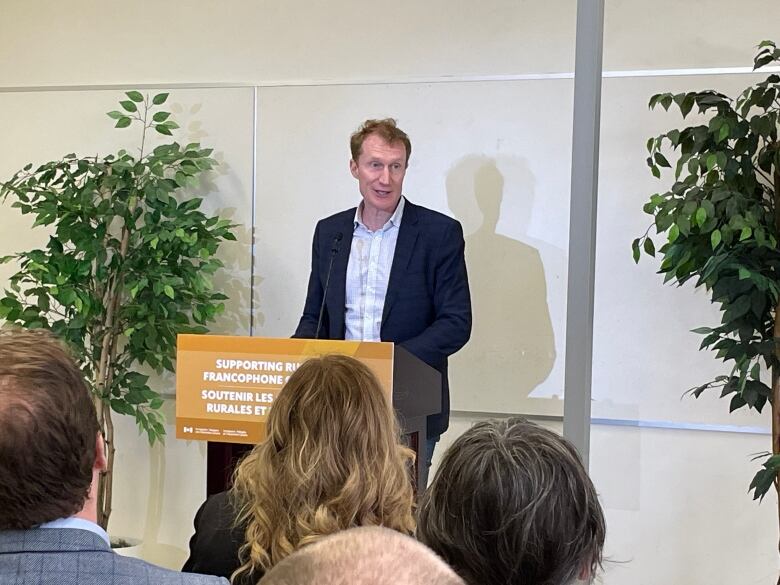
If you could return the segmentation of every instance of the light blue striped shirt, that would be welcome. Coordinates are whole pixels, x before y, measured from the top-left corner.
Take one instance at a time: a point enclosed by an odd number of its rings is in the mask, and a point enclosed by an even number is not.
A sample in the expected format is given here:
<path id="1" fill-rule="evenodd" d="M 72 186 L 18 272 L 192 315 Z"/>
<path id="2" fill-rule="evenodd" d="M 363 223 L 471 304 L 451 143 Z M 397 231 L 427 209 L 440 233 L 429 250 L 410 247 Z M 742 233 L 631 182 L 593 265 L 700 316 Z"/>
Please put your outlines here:
<path id="1" fill-rule="evenodd" d="M 346 278 L 345 319 L 345 340 L 380 341 L 381 322 L 390 274 L 405 202 L 402 196 L 394 213 L 381 229 L 374 231 L 369 230 L 362 221 L 362 202 L 355 212 L 354 227 Z"/>

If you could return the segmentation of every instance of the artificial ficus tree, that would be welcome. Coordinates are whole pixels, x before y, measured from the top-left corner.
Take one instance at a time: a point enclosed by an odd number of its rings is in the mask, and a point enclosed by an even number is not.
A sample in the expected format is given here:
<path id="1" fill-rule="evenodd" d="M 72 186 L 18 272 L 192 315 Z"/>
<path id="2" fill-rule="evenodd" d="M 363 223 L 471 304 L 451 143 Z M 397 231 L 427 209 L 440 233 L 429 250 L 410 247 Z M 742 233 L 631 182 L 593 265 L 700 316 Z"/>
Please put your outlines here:
<path id="1" fill-rule="evenodd" d="M 761 499 L 772 487 L 780 494 L 778 475 L 780 468 L 780 304 L 780 143 L 777 136 L 780 111 L 780 75 L 773 73 L 733 98 L 711 90 L 675 94 L 665 93 L 652 96 L 649 107 L 677 108 L 684 118 L 694 110 L 704 115 L 707 122 L 675 129 L 648 140 L 648 164 L 654 176 L 661 178 L 661 168 L 672 169 L 674 179 L 669 191 L 653 194 L 643 210 L 654 217 L 655 234 L 666 236 L 658 251 L 662 258 L 660 269 L 665 281 L 681 285 L 694 278 L 695 287 L 704 287 L 721 311 L 721 324 L 700 327 L 693 331 L 704 336 L 699 349 L 711 349 L 729 368 L 727 373 L 689 390 L 696 397 L 709 390 L 718 389 L 721 397 L 730 398 L 730 412 L 744 407 L 762 412 L 769 404 L 772 422 L 772 444 L 749 487 L 755 499 Z M 762 41 L 754 60 L 754 70 L 780 61 L 780 52 L 773 41 Z M 634 259 L 638 261 L 642 250 L 654 257 L 657 248 L 648 232 L 633 242 Z M 674 166 L 666 157 L 674 153 Z"/>
<path id="2" fill-rule="evenodd" d="M 214 290 L 212 275 L 223 265 L 216 255 L 222 241 L 235 239 L 230 221 L 201 212 L 202 198 L 187 196 L 186 189 L 198 186 L 203 175 L 216 166 L 210 150 L 195 143 L 184 145 L 172 141 L 149 149 L 150 132 L 170 136 L 179 127 L 163 109 L 168 93 L 151 96 L 129 90 L 119 109 L 108 113 L 117 128 L 140 128 L 140 147 L 133 153 L 123 150 L 107 156 L 78 157 L 74 154 L 34 167 L 30 163 L 0 186 L 0 200 L 13 199 L 13 207 L 36 218 L 33 226 L 48 226 L 51 233 L 46 247 L 0 257 L 0 262 L 16 262 L 19 270 L 10 277 L 10 286 L 0 298 L 0 318 L 26 328 L 47 328 L 69 344 L 89 382 L 107 447 L 108 468 L 100 480 L 98 499 L 99 523 L 105 527 L 110 517 L 115 450 L 113 413 L 132 416 L 151 444 L 164 439 L 163 397 L 149 386 L 144 369 L 173 372 L 177 333 L 206 333 L 206 325 L 224 310 L 225 296 Z"/>

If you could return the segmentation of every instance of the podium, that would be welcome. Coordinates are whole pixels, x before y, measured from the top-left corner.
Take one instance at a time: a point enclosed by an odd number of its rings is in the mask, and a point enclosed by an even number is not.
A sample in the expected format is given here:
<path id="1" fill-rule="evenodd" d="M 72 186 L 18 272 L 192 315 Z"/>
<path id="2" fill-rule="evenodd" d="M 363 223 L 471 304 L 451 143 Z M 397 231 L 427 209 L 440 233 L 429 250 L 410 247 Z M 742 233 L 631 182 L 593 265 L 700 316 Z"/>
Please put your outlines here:
<path id="1" fill-rule="evenodd" d="M 265 437 L 265 423 L 272 399 L 265 407 L 262 399 L 278 393 L 286 380 L 299 363 L 310 357 L 333 353 L 348 355 L 362 362 L 372 369 L 389 395 L 402 431 L 416 455 L 413 479 L 416 487 L 424 467 L 428 416 L 441 412 L 441 374 L 400 346 L 385 342 L 373 342 L 195 335 L 179 335 L 177 345 L 177 366 L 176 437 L 182 439 L 207 441 L 207 496 L 227 489 L 237 460 Z M 260 374 L 264 367 L 270 373 Z"/>

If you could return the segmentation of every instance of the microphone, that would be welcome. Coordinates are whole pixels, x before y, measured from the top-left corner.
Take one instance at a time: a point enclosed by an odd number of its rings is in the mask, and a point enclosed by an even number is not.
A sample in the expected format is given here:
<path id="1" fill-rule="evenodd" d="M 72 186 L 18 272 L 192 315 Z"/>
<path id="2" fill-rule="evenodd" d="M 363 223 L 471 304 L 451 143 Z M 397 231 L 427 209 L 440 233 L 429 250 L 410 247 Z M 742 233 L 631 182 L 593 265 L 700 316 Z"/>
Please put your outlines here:
<path id="1" fill-rule="evenodd" d="M 316 331 L 315 335 L 315 339 L 319 339 L 321 324 L 322 322 L 327 295 L 334 259 L 340 248 L 340 244 L 343 237 L 342 232 L 337 232 L 334 236 L 332 244 L 329 265 L 326 278 Z"/>

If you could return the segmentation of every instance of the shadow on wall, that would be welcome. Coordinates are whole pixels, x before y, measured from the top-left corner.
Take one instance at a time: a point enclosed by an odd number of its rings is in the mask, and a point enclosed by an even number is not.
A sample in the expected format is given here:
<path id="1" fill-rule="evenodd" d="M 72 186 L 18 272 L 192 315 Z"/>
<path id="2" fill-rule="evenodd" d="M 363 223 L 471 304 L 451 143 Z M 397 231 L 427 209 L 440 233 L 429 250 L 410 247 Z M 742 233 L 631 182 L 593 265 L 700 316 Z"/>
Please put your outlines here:
<path id="1" fill-rule="evenodd" d="M 142 540 L 144 560 L 163 566 L 177 569 L 183 564 L 187 557 L 188 551 L 170 544 L 160 542 L 159 535 L 162 523 L 165 490 L 166 450 L 162 444 L 158 444 L 149 448 L 149 497 Z M 175 428 L 175 401 L 167 399 L 162 409 L 167 423 L 166 428 L 169 432 Z M 167 439 L 177 440 L 172 436 Z M 174 426 L 168 426 L 173 422 Z"/>
<path id="2" fill-rule="evenodd" d="M 222 243 L 218 254 L 225 266 L 213 276 L 215 290 L 229 296 L 225 303 L 226 310 L 209 327 L 211 333 L 229 335 L 249 335 L 250 328 L 252 235 L 251 228 L 251 193 L 225 158 L 225 152 L 216 151 L 211 155 L 219 163 L 212 171 L 203 174 L 199 187 L 186 193 L 203 199 L 203 211 L 231 221 L 237 226 L 233 230 L 237 240 Z M 186 141 L 200 143 L 205 147 L 210 147 L 211 137 L 199 115 L 203 103 L 187 105 L 175 101 L 170 106 L 185 130 Z M 255 319 L 264 320 L 262 313 L 256 312 Z M 243 198 L 246 193 L 249 199 Z"/>
<path id="3" fill-rule="evenodd" d="M 172 452 L 169 444 L 179 441 L 175 437 L 175 400 L 166 400 L 161 410 L 165 418 L 168 446 L 159 443 L 152 447 L 148 445 L 139 445 L 135 455 L 130 455 L 126 449 L 122 456 L 148 460 L 148 498 L 146 502 L 146 511 L 142 525 L 142 533 L 129 535 L 141 538 L 140 558 L 152 563 L 174 570 L 179 570 L 188 556 L 188 550 L 183 536 L 181 542 L 164 542 L 161 538 L 161 533 L 170 535 L 170 531 L 164 529 L 163 522 L 172 522 L 181 524 L 179 531 L 182 535 L 191 534 L 192 516 L 182 517 L 185 508 L 178 499 L 171 501 L 171 492 L 166 492 L 166 480 L 177 474 L 178 464 L 175 457 L 183 454 L 175 447 Z M 205 475 L 196 470 L 190 469 L 191 480 L 197 479 L 205 487 Z M 201 458 L 205 461 L 206 442 L 199 442 L 193 446 L 199 451 Z M 125 484 L 117 486 L 119 492 L 126 489 L 137 490 L 141 487 L 136 485 Z M 135 429 L 130 426 L 121 426 L 121 432 L 134 433 Z M 168 456 L 174 454 L 173 469 L 168 468 Z M 130 441 L 122 436 L 122 445 L 129 445 Z M 196 484 L 195 491 L 200 492 Z"/>
<path id="4" fill-rule="evenodd" d="M 502 393 L 498 404 L 512 404 L 512 411 L 523 410 L 522 400 L 528 399 L 534 389 L 549 376 L 556 358 L 554 336 L 547 300 L 547 290 L 544 267 L 537 248 L 515 239 L 496 233 L 504 195 L 504 176 L 499 169 L 495 159 L 479 156 L 468 156 L 457 162 L 447 175 L 446 184 L 449 207 L 465 227 L 466 256 L 473 307 L 473 328 L 470 342 L 457 354 L 453 364 L 453 370 L 458 379 L 458 388 Z M 529 178 L 527 184 L 522 186 L 527 196 L 521 207 L 524 217 L 513 217 L 508 221 L 524 233 L 532 209 L 533 177 L 522 159 L 510 159 L 508 163 L 519 167 L 520 176 Z M 494 410 L 489 398 L 480 409 L 471 404 L 456 405 L 466 410 Z"/>

